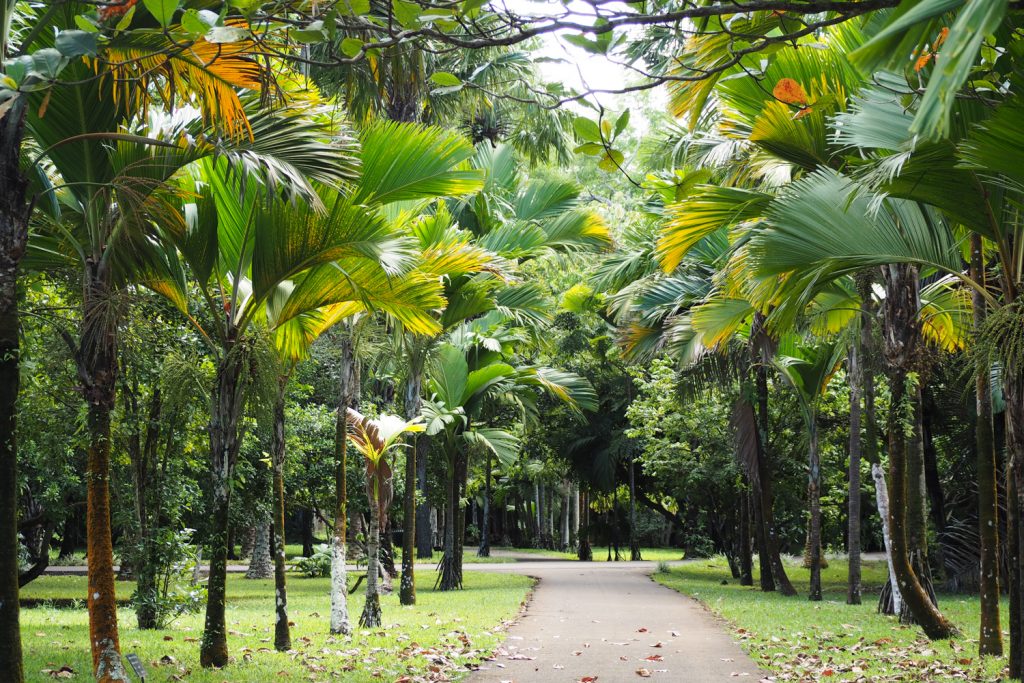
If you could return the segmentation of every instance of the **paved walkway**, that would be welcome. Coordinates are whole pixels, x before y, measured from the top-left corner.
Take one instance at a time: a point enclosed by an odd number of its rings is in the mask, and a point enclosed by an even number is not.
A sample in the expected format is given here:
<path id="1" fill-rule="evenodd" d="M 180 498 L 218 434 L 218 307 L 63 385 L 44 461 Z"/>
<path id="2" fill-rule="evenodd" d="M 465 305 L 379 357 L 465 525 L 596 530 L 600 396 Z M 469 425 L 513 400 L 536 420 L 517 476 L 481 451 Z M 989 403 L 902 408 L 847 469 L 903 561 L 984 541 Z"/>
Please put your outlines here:
<path id="1" fill-rule="evenodd" d="M 698 683 L 732 680 L 758 681 L 766 676 L 730 637 L 724 625 L 697 602 L 655 582 L 649 577 L 656 567 L 654 562 L 609 563 L 605 562 L 543 561 L 525 554 L 517 564 L 475 565 L 472 569 L 526 574 L 540 579 L 523 617 L 508 632 L 508 638 L 496 657 L 467 679 L 471 683 L 591 683 L 636 682 L 646 677 L 672 683 Z"/>

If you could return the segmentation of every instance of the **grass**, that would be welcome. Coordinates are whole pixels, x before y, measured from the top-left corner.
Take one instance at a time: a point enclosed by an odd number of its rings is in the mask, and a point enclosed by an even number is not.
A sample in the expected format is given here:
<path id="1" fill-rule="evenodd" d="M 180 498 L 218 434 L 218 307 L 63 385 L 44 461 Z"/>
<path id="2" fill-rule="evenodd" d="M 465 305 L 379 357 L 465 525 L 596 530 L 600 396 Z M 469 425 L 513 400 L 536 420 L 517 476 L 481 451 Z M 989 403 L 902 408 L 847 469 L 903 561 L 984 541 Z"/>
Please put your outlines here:
<path id="1" fill-rule="evenodd" d="M 957 625 L 963 635 L 950 641 L 929 642 L 917 627 L 900 625 L 896 619 L 876 613 L 877 596 L 887 576 L 884 562 L 865 563 L 863 574 L 863 605 L 846 605 L 846 561 L 829 558 L 830 566 L 823 571 L 824 601 L 815 603 L 806 601 L 809 572 L 797 563 L 788 563 L 787 572 L 802 596 L 789 599 L 776 593 L 763 593 L 756 587 L 743 587 L 732 579 L 724 559 L 716 558 L 674 566 L 653 575 L 656 581 L 699 600 L 715 613 L 727 620 L 737 638 L 759 665 L 775 674 L 778 681 L 930 681 L 953 680 L 988 681 L 1005 680 L 1005 658 L 977 657 L 977 635 L 979 628 L 979 602 L 976 595 L 939 594 L 940 610 Z M 1005 628 L 1007 611 L 1004 603 L 1002 615 Z"/>
<path id="2" fill-rule="evenodd" d="M 464 590 L 447 593 L 433 591 L 435 571 L 417 572 L 418 604 L 413 607 L 399 606 L 397 594 L 382 596 L 384 627 L 370 631 L 357 628 L 352 637 L 329 636 L 329 580 L 289 577 L 289 611 L 292 627 L 293 652 L 281 653 L 273 651 L 273 580 L 246 580 L 239 575 L 228 575 L 228 621 L 231 664 L 222 671 L 204 670 L 197 665 L 203 614 L 184 616 L 168 630 L 140 631 L 135 626 L 134 612 L 127 606 L 119 610 L 122 653 L 137 653 L 149 672 L 149 682 L 181 680 L 197 683 L 260 682 L 287 677 L 304 681 L 393 681 L 403 676 L 430 676 L 433 669 L 454 677 L 494 649 L 505 638 L 498 629 L 504 622 L 515 617 L 531 584 L 531 578 L 516 575 L 466 572 Z M 57 670 L 67 665 L 83 680 L 90 675 L 87 614 L 83 606 L 76 608 L 35 607 L 21 610 L 21 619 L 28 681 L 54 680 L 44 670 Z M 83 598 L 86 592 L 85 576 L 45 576 L 24 587 L 22 597 L 41 599 Z M 350 614 L 356 623 L 364 601 L 362 591 L 348 597 Z M 118 582 L 118 597 L 128 597 L 134 589 L 133 582 Z"/>

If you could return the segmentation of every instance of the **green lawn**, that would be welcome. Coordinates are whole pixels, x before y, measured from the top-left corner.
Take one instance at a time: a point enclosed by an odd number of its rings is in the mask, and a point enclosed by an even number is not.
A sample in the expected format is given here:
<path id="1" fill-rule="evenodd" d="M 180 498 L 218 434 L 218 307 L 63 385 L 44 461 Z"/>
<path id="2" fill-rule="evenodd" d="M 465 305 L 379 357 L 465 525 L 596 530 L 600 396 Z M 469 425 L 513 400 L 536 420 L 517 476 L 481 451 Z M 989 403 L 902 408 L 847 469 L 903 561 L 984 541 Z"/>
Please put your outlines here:
<path id="1" fill-rule="evenodd" d="M 329 636 L 329 580 L 289 576 L 289 602 L 294 652 L 273 652 L 273 580 L 250 581 L 238 575 L 228 575 L 228 626 L 232 664 L 223 671 L 205 671 L 198 666 L 198 642 L 202 628 L 202 613 L 185 617 L 167 631 L 141 631 L 135 628 L 134 614 L 128 606 L 119 610 L 122 652 L 138 654 L 149 670 L 151 683 L 178 680 L 200 683 L 276 681 L 281 671 L 294 681 L 393 681 L 403 676 L 427 675 L 432 666 L 454 678 L 468 665 L 481 659 L 504 639 L 495 629 L 516 615 L 532 582 L 528 577 L 467 572 L 464 591 L 441 593 L 433 590 L 435 572 L 417 572 L 418 604 L 414 607 L 400 607 L 396 593 L 382 598 L 385 627 L 369 631 L 357 628 L 352 638 Z M 69 666 L 83 679 L 89 678 L 90 664 L 86 610 L 82 608 L 41 607 L 22 609 L 22 628 L 28 680 L 36 681 L 54 680 L 42 671 Z M 25 598 L 82 598 L 86 593 L 85 577 L 47 576 L 30 583 L 22 592 Z M 349 595 L 349 610 L 355 622 L 362 607 L 363 595 Z M 118 582 L 119 597 L 129 597 L 135 585 L 130 582 Z"/>
<path id="2" fill-rule="evenodd" d="M 716 558 L 673 567 L 667 572 L 656 572 L 654 579 L 665 585 L 696 598 L 729 622 L 735 636 L 762 667 L 775 673 L 780 681 L 858 680 L 863 681 L 944 681 L 949 680 L 1002 681 L 1005 658 L 978 658 L 977 643 L 979 601 L 976 596 L 939 595 L 940 608 L 961 630 L 964 635 L 952 641 L 929 642 L 917 627 L 901 626 L 896 619 L 876 613 L 877 593 L 885 579 L 884 563 L 866 563 L 864 571 L 864 605 L 846 606 L 846 561 L 831 559 L 829 568 L 823 571 L 824 600 L 815 604 L 806 600 L 808 571 L 791 563 L 786 568 L 801 596 L 792 599 L 742 586 L 730 576 L 724 559 Z M 1005 630 L 1007 614 L 1005 604 L 1002 616 Z"/>

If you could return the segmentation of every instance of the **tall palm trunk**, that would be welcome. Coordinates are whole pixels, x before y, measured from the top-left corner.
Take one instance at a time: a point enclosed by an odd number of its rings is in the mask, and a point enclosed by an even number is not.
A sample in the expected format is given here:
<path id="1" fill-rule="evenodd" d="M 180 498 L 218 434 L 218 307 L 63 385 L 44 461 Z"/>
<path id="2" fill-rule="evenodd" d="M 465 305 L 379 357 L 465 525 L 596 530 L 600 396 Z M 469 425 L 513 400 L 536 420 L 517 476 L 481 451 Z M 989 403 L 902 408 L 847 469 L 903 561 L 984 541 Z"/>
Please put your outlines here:
<path id="1" fill-rule="evenodd" d="M 757 442 L 757 472 L 758 476 L 760 519 L 763 525 L 764 545 L 771 571 L 770 578 L 766 578 L 764 572 L 765 564 L 762 560 L 762 590 L 769 591 L 774 590 L 776 582 L 779 590 L 785 596 L 794 596 L 798 594 L 788 577 L 781 559 L 780 546 L 774 522 L 772 480 L 768 451 L 769 420 L 767 371 L 768 361 L 763 342 L 758 345 L 752 344 L 757 405 L 758 438 Z M 765 339 L 767 334 L 764 330 L 765 316 L 758 312 L 754 318 L 753 328 L 751 334 L 751 339 Z"/>
<path id="2" fill-rule="evenodd" d="M 200 652 L 200 664 L 204 667 L 222 667 L 228 664 L 227 632 L 225 616 L 227 549 L 231 485 L 240 445 L 240 420 L 244 402 L 244 386 L 242 375 L 245 364 L 243 345 L 233 339 L 225 346 L 224 355 L 218 365 L 209 425 L 212 493 L 212 527 L 209 539 L 211 550 L 207 606 Z"/>
<path id="3" fill-rule="evenodd" d="M 455 520 L 458 515 L 459 498 L 457 494 L 457 482 L 455 458 L 454 453 L 445 482 L 446 486 L 444 501 L 444 549 L 438 569 L 437 586 L 441 591 L 454 591 L 459 587 L 455 572 L 455 540 L 456 524 Z"/>
<path id="4" fill-rule="evenodd" d="M 1006 434 L 1008 461 L 1006 470 L 1008 498 L 1008 562 L 1010 646 L 1009 665 L 1011 678 L 1018 679 L 1024 677 L 1024 596 L 1021 583 L 1024 578 L 1024 558 L 1021 553 L 1024 546 L 1024 368 L 1009 362 L 1004 369 L 1004 383 Z"/>
<path id="5" fill-rule="evenodd" d="M 345 335 L 341 342 L 341 354 L 338 404 L 336 422 L 335 445 L 336 460 L 335 475 L 335 488 L 336 498 L 334 527 L 332 536 L 331 585 L 331 610 L 330 631 L 334 634 L 349 634 L 351 630 L 347 607 L 346 543 L 347 539 L 347 448 L 348 431 L 346 413 L 347 408 L 358 409 L 360 374 L 353 342 L 350 336 Z"/>
<path id="6" fill-rule="evenodd" d="M 283 374 L 278 381 L 278 389 L 275 397 L 272 448 L 273 483 L 274 495 L 274 508 L 272 531 L 272 541 L 274 560 L 275 592 L 275 631 L 274 646 L 277 651 L 286 651 L 291 649 L 287 601 L 284 527 L 285 517 L 284 468 L 286 454 L 285 441 L 285 398 L 288 376 Z"/>
<path id="7" fill-rule="evenodd" d="M 860 474 L 861 460 L 861 396 L 863 376 L 859 358 L 861 343 L 856 339 L 850 349 L 848 360 L 850 400 L 849 405 L 849 456 L 848 479 L 848 537 L 847 541 L 848 561 L 848 582 L 847 605 L 861 605 L 861 540 L 861 478 Z"/>
<path id="8" fill-rule="evenodd" d="M 19 619 L 19 594 L 18 489 L 16 429 L 17 400 L 19 389 L 19 341 L 20 327 L 18 311 L 17 272 L 27 241 L 27 228 L 31 207 L 26 201 L 27 180 L 21 175 L 19 160 L 24 126 L 24 97 L 19 97 L 15 105 L 0 120 L 0 534 L 4 535 L 0 547 L 0 668 L 12 683 L 21 683 L 24 679 Z"/>
<path id="9" fill-rule="evenodd" d="M 578 545 L 577 556 L 580 561 L 593 561 L 593 553 L 590 538 L 590 500 L 589 489 L 580 492 L 580 526 L 577 543 Z"/>
<path id="10" fill-rule="evenodd" d="M 418 512 L 416 504 L 416 484 L 419 458 L 426 459 L 426 454 L 420 452 L 421 437 L 417 434 L 412 434 L 406 451 L 405 474 L 405 489 L 403 495 L 403 508 L 404 524 L 402 548 L 402 564 L 399 596 L 401 605 L 414 605 L 416 601 L 415 576 L 415 555 L 418 543 L 417 534 L 419 527 Z M 405 402 L 405 415 L 407 420 L 412 420 L 419 415 L 422 404 L 422 370 L 415 362 L 406 385 Z M 426 533 L 428 527 L 423 527 L 419 532 Z"/>
<path id="11" fill-rule="evenodd" d="M 629 489 L 630 497 L 629 502 L 630 524 L 630 557 L 631 561 L 642 561 L 642 557 L 637 536 L 637 530 L 635 484 L 635 460 L 631 454 L 629 462 Z"/>
<path id="12" fill-rule="evenodd" d="M 1003 651 L 999 609 L 1000 600 L 998 554 L 999 547 L 998 528 L 998 493 L 996 473 L 996 457 L 989 366 L 988 360 L 980 359 L 975 369 L 976 419 L 975 429 L 978 487 L 980 558 L 980 617 L 979 654 L 1001 656 Z M 982 237 L 974 232 L 971 239 L 971 277 L 975 282 L 984 283 L 985 274 Z M 986 302 L 980 291 L 973 292 L 973 324 L 976 335 L 982 328 L 986 317 Z"/>
<path id="13" fill-rule="evenodd" d="M 738 514 L 739 520 L 737 558 L 738 556 L 740 586 L 753 586 L 753 569 L 751 527 L 751 493 L 749 487 L 749 477 L 744 475 L 742 487 L 739 493 L 739 506 Z"/>
<path id="14" fill-rule="evenodd" d="M 892 398 L 888 422 L 890 473 L 890 528 L 893 566 L 899 589 L 905 603 L 916 621 L 931 639 L 947 638 L 956 633 L 956 629 L 935 607 L 911 564 L 910 548 L 907 533 L 908 487 L 918 483 L 907 481 L 910 443 L 907 432 L 912 430 L 914 419 L 913 396 L 908 385 L 911 372 L 917 363 L 920 343 L 920 328 L 917 316 L 919 299 L 916 267 L 903 264 L 893 264 L 883 268 L 886 295 L 884 303 L 884 353 L 890 376 Z"/>
<path id="15" fill-rule="evenodd" d="M 483 500 L 482 521 L 480 527 L 480 543 L 477 555 L 480 557 L 490 557 L 490 526 L 491 508 L 492 482 L 492 461 L 491 452 L 485 453 L 485 480 Z"/>
<path id="16" fill-rule="evenodd" d="M 822 567 L 822 557 L 821 553 L 822 543 L 820 495 L 820 484 L 821 480 L 820 467 L 819 441 L 816 411 L 812 410 L 808 426 L 809 434 L 809 498 L 810 520 L 809 526 L 810 562 L 810 574 L 809 601 L 822 601 L 821 571 Z"/>
<path id="17" fill-rule="evenodd" d="M 367 560 L 366 597 L 364 607 L 359 621 L 360 627 L 371 628 L 381 626 L 382 616 L 379 595 L 379 577 L 380 569 L 379 562 L 380 540 L 380 492 L 375 490 L 375 481 L 371 476 L 366 485 L 369 495 L 369 526 L 367 536 Z"/>
<path id="18" fill-rule="evenodd" d="M 928 556 L 927 523 L 927 504 L 924 447 L 923 409 L 922 392 L 918 381 L 913 388 L 909 387 L 907 399 L 912 415 L 912 431 L 907 441 L 906 462 L 906 519 L 905 526 L 910 559 L 914 572 L 932 603 L 937 606 L 938 602 L 933 587 Z M 914 616 L 905 600 L 903 610 L 900 614 L 901 622 L 907 624 L 914 623 Z"/>
<path id="19" fill-rule="evenodd" d="M 120 656 L 114 574 L 109 482 L 110 476 L 111 417 L 115 402 L 117 370 L 117 321 L 109 270 L 97 256 L 88 262 L 83 295 L 83 328 L 77 361 L 78 371 L 87 405 L 87 422 L 89 437 L 87 475 L 87 510 L 88 604 L 91 646 L 95 676 L 98 681 L 129 681 Z"/>

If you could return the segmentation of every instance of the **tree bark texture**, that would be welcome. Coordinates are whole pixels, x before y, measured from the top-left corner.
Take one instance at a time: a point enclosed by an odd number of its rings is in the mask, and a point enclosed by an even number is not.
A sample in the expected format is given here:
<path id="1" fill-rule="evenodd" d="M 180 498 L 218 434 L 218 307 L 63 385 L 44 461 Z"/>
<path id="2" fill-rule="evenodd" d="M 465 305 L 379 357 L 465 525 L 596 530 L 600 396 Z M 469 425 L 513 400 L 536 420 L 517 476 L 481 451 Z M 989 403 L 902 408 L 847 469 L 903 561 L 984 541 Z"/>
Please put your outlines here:
<path id="1" fill-rule="evenodd" d="M 346 573 L 347 535 L 347 458 L 348 432 L 346 412 L 350 408 L 358 411 L 360 380 L 360 369 L 351 337 L 347 335 L 342 338 L 338 404 L 336 419 L 335 446 L 336 460 L 335 473 L 335 489 L 336 497 L 333 534 L 332 539 L 331 608 L 330 631 L 334 634 L 349 634 L 351 630 L 347 606 L 347 577 Z"/>
<path id="2" fill-rule="evenodd" d="M 999 531 L 997 471 L 990 375 L 990 365 L 987 359 L 979 359 L 975 372 L 975 390 L 976 410 L 975 439 L 977 463 L 980 553 L 979 576 L 980 612 L 979 654 L 1002 656 L 1003 648 L 1000 624 L 999 551 Z M 971 239 L 971 277 L 976 283 L 985 283 L 985 272 L 982 237 L 974 232 Z M 986 316 L 986 302 L 981 293 L 974 290 L 972 303 L 974 328 L 976 335 L 983 327 Z"/>
<path id="3" fill-rule="evenodd" d="M 759 432 L 757 470 L 760 493 L 760 518 L 764 528 L 765 539 L 764 543 L 771 571 L 771 581 L 767 581 L 764 575 L 762 562 L 762 589 L 766 591 L 775 590 L 776 583 L 781 594 L 794 597 L 797 593 L 788 577 L 781 559 L 780 546 L 774 522 L 772 483 L 768 444 L 769 422 L 767 370 L 768 360 L 765 356 L 766 351 L 762 343 L 760 348 L 752 348 L 757 402 L 758 434 Z M 754 327 L 751 332 L 751 338 L 766 337 L 763 314 L 755 314 Z"/>
<path id="4" fill-rule="evenodd" d="M 861 466 L 861 398 L 863 378 L 859 357 L 862 344 L 856 339 L 849 352 L 848 370 L 850 398 L 849 411 L 849 455 L 848 478 L 848 537 L 847 542 L 848 564 L 848 581 L 847 604 L 860 605 L 862 600 L 861 577 Z"/>
<path id="5" fill-rule="evenodd" d="M 1008 561 L 1010 649 L 1009 660 L 1010 677 L 1016 679 L 1024 678 L 1024 603 L 1024 592 L 1020 583 L 1024 578 L 1024 566 L 1022 552 L 1024 545 L 1024 368 L 1009 363 L 1004 369 L 1004 393 L 1006 404 L 1005 418 L 1008 461 L 1007 465 L 1008 517 Z"/>
<path id="6" fill-rule="evenodd" d="M 91 647 L 96 681 L 129 681 L 120 656 L 114 574 L 110 498 L 111 415 L 115 404 L 117 373 L 117 330 L 118 324 L 109 271 L 98 258 L 87 261 L 83 299 L 83 327 L 77 361 L 78 372 L 87 406 L 87 420 L 89 435 L 87 477 L 87 510 L 88 602 Z"/>
<path id="7" fill-rule="evenodd" d="M 890 529 L 894 570 L 899 590 L 914 619 L 931 639 L 945 639 L 956 633 L 956 628 L 938 611 L 912 567 L 908 534 L 908 487 L 920 485 L 915 481 L 908 481 L 908 463 L 915 418 L 912 392 L 917 390 L 908 386 L 910 374 L 917 364 L 920 342 L 920 325 L 917 315 L 919 307 L 917 272 L 915 267 L 903 264 L 894 264 L 884 268 L 886 295 L 884 303 L 884 354 L 891 382 L 891 405 L 888 422 L 890 472 Z"/>
<path id="8" fill-rule="evenodd" d="M 200 653 L 200 664 L 204 667 L 224 667 L 228 662 L 226 619 L 226 583 L 227 549 L 231 485 L 240 445 L 240 419 L 244 405 L 243 370 L 246 364 L 242 347 L 239 343 L 229 343 L 218 366 L 214 392 L 212 397 L 211 416 L 209 429 L 210 440 L 211 476 L 213 488 L 212 526 L 209 541 L 211 549 L 207 607 Z M 269 541 L 264 538 L 263 547 L 269 549 Z M 261 550 L 257 541 L 254 555 Z"/>
<path id="9" fill-rule="evenodd" d="M 288 376 L 283 374 L 279 379 L 273 414 L 272 458 L 274 499 L 274 507 L 271 542 L 273 551 L 275 586 L 275 632 L 274 643 L 275 649 L 282 652 L 291 649 L 291 643 L 287 605 L 285 540 L 285 506 L 284 469 L 286 454 L 285 429 L 285 400 Z"/>
<path id="10" fill-rule="evenodd" d="M 0 533 L 3 537 L 0 543 L 0 668 L 12 683 L 20 683 L 24 680 L 23 663 L 19 619 L 19 588 L 18 493 L 16 425 L 17 401 L 20 383 L 20 329 L 17 286 L 18 268 L 26 247 L 30 206 L 26 200 L 27 180 L 20 171 L 20 153 L 24 127 L 24 96 L 0 120 Z"/>
<path id="11" fill-rule="evenodd" d="M 399 596 L 401 605 L 414 605 L 416 601 L 415 570 L 415 554 L 418 548 L 418 512 L 416 504 L 416 486 L 419 458 L 426 459 L 426 453 L 421 451 L 421 434 L 411 434 L 405 458 L 405 489 L 403 495 L 403 522 L 402 563 Z M 406 420 L 412 420 L 419 415 L 422 404 L 422 369 L 413 367 L 406 385 L 405 402 Z M 425 536 L 429 529 L 425 526 L 422 530 Z"/>
<path id="12" fill-rule="evenodd" d="M 810 601 L 822 601 L 821 577 L 822 561 L 821 509 L 820 504 L 820 484 L 821 480 L 820 465 L 819 443 L 816 411 L 812 411 L 809 427 L 809 481 L 808 485 L 810 518 L 809 528 L 810 560 L 810 574 L 809 597 Z"/>

